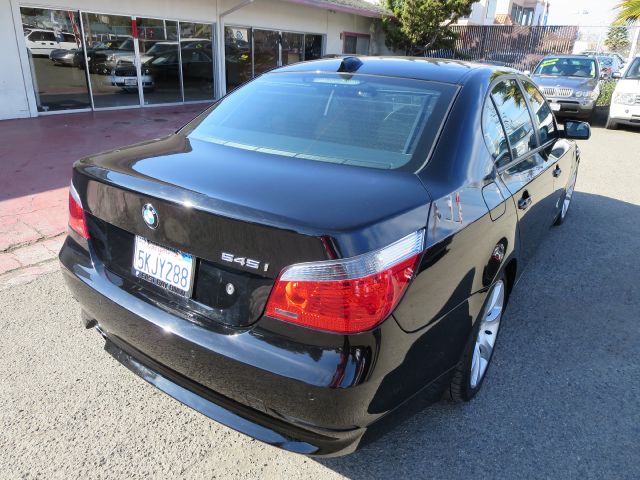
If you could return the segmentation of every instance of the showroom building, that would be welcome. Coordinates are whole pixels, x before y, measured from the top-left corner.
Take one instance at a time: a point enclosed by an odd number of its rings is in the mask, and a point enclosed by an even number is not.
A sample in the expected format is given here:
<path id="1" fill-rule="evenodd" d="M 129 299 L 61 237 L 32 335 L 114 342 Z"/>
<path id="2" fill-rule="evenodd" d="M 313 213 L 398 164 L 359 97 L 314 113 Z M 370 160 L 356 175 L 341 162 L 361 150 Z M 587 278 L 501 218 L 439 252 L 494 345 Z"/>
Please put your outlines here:
<path id="1" fill-rule="evenodd" d="M 0 119 L 27 117 L 64 113 L 212 101 L 253 77 L 278 66 L 335 54 L 387 54 L 379 20 L 387 13 L 380 6 L 363 0 L 144 0 L 138 1 L 60 0 L 33 3 L 16 0 L 0 0 L 0 40 L 4 46 L 0 55 Z"/>

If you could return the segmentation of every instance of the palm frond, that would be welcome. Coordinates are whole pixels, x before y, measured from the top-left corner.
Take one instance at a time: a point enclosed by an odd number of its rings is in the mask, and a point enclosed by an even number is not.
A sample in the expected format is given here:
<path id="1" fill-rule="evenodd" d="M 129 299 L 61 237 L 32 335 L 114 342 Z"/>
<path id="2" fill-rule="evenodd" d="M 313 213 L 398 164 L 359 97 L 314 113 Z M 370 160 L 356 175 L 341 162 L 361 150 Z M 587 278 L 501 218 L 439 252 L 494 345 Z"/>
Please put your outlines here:
<path id="1" fill-rule="evenodd" d="M 625 24 L 631 21 L 635 21 L 640 19 L 640 0 L 623 0 L 614 8 L 619 10 L 619 11 L 614 23 L 620 25 Z"/>

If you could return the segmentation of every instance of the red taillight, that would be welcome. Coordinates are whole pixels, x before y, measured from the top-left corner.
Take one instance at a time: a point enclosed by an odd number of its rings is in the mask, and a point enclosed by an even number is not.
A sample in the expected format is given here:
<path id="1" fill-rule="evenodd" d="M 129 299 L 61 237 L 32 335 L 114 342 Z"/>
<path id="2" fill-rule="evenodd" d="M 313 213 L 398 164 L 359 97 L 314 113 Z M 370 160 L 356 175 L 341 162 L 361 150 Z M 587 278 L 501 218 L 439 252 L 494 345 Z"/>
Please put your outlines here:
<path id="1" fill-rule="evenodd" d="M 69 190 L 69 227 L 84 238 L 89 239 L 90 237 L 86 221 L 85 214 L 76 191 L 72 184 Z"/>
<path id="2" fill-rule="evenodd" d="M 384 320 L 397 304 L 412 279 L 418 259 L 422 251 L 424 231 L 420 230 L 378 251 L 352 258 L 294 265 L 282 271 L 273 288 L 266 309 L 266 315 L 312 328 L 341 333 L 354 333 L 369 330 Z"/>

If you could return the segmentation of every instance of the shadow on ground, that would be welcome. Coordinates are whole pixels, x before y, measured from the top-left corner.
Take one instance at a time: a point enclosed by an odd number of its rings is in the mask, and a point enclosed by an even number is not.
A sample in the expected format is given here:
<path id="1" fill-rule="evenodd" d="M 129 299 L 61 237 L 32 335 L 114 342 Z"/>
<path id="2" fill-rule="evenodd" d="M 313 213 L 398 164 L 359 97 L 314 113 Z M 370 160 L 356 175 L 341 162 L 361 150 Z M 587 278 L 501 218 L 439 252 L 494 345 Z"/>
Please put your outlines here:
<path id="1" fill-rule="evenodd" d="M 640 272 L 637 253 L 640 249 L 640 206 L 597 195 L 575 192 L 574 202 L 564 225 L 549 232 L 513 294 L 505 318 L 495 357 L 482 392 L 469 404 L 459 405 L 441 401 L 423 409 L 416 403 L 382 429 L 383 433 L 348 457 L 317 460 L 323 465 L 352 479 L 417 477 L 422 478 L 640 478 L 638 451 L 640 443 L 640 333 L 638 310 L 640 295 Z"/>

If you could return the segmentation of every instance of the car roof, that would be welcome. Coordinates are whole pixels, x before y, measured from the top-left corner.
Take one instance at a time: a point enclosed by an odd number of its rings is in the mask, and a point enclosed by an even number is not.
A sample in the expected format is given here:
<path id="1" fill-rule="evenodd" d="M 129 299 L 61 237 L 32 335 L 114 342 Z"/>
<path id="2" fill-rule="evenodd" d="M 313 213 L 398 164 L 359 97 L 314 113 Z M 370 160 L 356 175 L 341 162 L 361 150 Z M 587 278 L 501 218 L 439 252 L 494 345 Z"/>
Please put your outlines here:
<path id="1" fill-rule="evenodd" d="M 412 79 L 435 81 L 447 83 L 464 83 L 464 77 L 473 72 L 490 76 L 497 71 L 507 73 L 522 73 L 507 67 L 445 59 L 420 57 L 373 57 L 354 55 L 334 58 L 327 58 L 293 64 L 275 69 L 273 72 L 301 72 L 334 73 L 341 71 L 345 73 L 354 73 Z M 345 70 L 340 70 L 341 66 L 345 61 L 361 62 L 357 69 Z"/>

